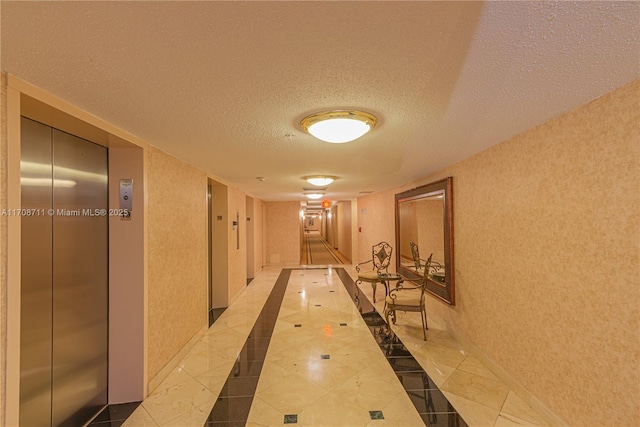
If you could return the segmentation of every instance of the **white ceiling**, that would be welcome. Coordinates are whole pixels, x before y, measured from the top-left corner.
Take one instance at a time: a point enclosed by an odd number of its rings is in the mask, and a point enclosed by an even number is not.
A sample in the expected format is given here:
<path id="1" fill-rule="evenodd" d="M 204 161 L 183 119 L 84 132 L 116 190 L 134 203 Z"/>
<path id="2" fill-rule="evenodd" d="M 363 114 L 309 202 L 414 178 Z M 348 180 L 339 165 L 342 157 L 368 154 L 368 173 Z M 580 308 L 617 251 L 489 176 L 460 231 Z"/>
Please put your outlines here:
<path id="1" fill-rule="evenodd" d="M 263 200 L 302 200 L 303 175 L 334 174 L 341 178 L 328 187 L 327 198 L 334 200 L 356 198 L 361 191 L 377 191 L 409 183 L 507 139 L 640 77 L 640 3 L 607 1 L 439 2 L 367 1 L 345 2 L 180 2 L 1 2 L 1 68 L 50 92 Z M 336 108 L 359 108 L 375 114 L 380 120 L 373 132 L 350 144 L 327 144 L 303 133 L 298 122 L 309 113 Z"/>

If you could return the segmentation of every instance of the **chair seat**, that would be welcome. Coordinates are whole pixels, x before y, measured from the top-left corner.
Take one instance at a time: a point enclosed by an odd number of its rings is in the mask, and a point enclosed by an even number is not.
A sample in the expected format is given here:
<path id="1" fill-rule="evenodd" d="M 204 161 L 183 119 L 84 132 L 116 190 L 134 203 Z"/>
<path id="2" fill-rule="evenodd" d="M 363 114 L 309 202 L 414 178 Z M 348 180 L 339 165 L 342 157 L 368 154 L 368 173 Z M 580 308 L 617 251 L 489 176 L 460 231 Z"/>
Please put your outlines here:
<path id="1" fill-rule="evenodd" d="M 358 279 L 371 282 L 373 281 L 378 282 L 382 281 L 382 280 L 379 276 L 377 271 L 364 271 L 366 272 L 362 272 L 358 273 Z"/>
<path id="2" fill-rule="evenodd" d="M 392 293 L 397 298 L 392 298 L 391 296 L 387 296 L 386 299 L 387 304 L 399 306 L 414 306 L 419 308 L 421 305 L 421 298 L 422 294 L 420 289 L 406 289 Z"/>

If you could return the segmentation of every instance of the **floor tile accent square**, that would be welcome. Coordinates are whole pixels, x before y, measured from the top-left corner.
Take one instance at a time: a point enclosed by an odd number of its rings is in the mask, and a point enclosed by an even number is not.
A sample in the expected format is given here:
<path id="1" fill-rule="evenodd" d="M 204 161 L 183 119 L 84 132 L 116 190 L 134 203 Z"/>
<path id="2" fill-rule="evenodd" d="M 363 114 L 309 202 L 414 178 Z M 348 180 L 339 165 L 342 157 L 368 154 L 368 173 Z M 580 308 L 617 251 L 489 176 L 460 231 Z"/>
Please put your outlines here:
<path id="1" fill-rule="evenodd" d="M 369 411 L 370 416 L 372 420 L 375 420 L 384 419 L 383 412 L 379 410 L 374 410 L 376 411 Z"/>
<path id="2" fill-rule="evenodd" d="M 297 414 L 288 414 L 284 415 L 284 424 L 296 424 L 297 422 Z"/>

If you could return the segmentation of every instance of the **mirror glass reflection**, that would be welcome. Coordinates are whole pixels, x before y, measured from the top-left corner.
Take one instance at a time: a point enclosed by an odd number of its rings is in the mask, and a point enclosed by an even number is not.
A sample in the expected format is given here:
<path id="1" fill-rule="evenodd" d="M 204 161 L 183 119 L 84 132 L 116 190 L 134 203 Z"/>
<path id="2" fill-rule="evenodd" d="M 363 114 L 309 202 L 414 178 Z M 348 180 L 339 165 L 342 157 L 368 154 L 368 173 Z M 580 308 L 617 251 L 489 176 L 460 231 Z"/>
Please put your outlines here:
<path id="1" fill-rule="evenodd" d="M 430 277 L 444 286 L 445 281 L 444 234 L 444 203 L 445 195 L 443 190 L 412 199 L 400 201 L 398 205 L 399 222 L 403 225 L 400 229 L 400 247 L 401 264 L 420 275 L 424 274 L 424 266 L 427 258 L 432 255 Z"/>
<path id="2" fill-rule="evenodd" d="M 419 281 L 423 279 L 426 260 L 432 255 L 431 266 L 427 274 L 427 288 L 429 292 L 448 303 L 454 305 L 452 214 L 452 177 L 422 186 L 396 195 L 396 260 L 398 268 L 398 272 L 410 280 Z"/>

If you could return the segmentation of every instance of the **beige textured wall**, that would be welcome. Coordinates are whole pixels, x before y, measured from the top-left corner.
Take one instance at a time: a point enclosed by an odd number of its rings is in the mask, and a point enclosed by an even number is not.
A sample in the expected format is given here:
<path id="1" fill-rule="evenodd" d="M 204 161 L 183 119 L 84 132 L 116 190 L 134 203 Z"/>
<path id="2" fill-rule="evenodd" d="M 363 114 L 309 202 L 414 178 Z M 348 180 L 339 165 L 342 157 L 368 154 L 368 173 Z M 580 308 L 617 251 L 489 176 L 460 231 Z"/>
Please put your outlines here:
<path id="1" fill-rule="evenodd" d="M 639 228 L 640 196 L 640 81 L 636 81 L 568 113 L 407 187 L 422 184 L 453 175 L 456 281 L 456 307 L 450 307 L 430 297 L 427 311 L 446 321 L 455 331 L 471 341 L 556 414 L 572 425 L 596 425 L 629 426 L 638 424 L 640 387 L 640 338 Z M 359 206 L 368 210 L 359 223 L 363 226 L 361 257 L 370 243 L 393 234 L 393 192 L 373 195 L 361 200 Z"/>
<path id="2" fill-rule="evenodd" d="M 147 150 L 148 178 L 148 356 L 149 378 L 153 378 L 159 371 L 194 335 L 207 322 L 207 289 L 206 186 L 207 180 L 204 172 L 161 151 L 152 147 Z"/>
<path id="3" fill-rule="evenodd" d="M 229 230 L 229 280 L 229 302 L 234 301 L 238 294 L 246 287 L 247 275 L 247 251 L 246 236 L 248 224 L 246 220 L 246 194 L 233 187 L 229 187 L 228 195 L 229 199 L 228 210 L 228 215 L 230 219 L 235 220 L 237 212 L 239 219 L 239 226 L 237 231 L 232 229 L 231 220 L 228 224 Z"/>
<path id="4" fill-rule="evenodd" d="M 326 231 L 327 235 L 325 237 L 327 241 L 333 248 L 337 248 L 338 244 L 337 237 L 337 233 L 336 228 L 337 230 L 338 212 L 337 205 L 333 205 L 327 215 L 327 220 Z M 332 216 L 329 218 L 329 214 Z"/>
<path id="5" fill-rule="evenodd" d="M 300 206 L 299 202 L 265 202 L 265 222 L 266 256 L 267 264 L 300 264 L 300 259 L 301 242 L 300 237 Z"/>
<path id="6" fill-rule="evenodd" d="M 353 259 L 353 263 L 362 262 L 372 259 L 372 247 L 382 241 L 389 243 L 393 248 L 393 253 L 390 267 L 390 271 L 395 271 L 395 257 L 396 253 L 395 236 L 395 201 L 394 197 L 398 190 L 388 190 L 358 199 L 358 222 L 357 226 L 361 229 L 358 240 L 359 255 Z"/>

